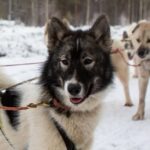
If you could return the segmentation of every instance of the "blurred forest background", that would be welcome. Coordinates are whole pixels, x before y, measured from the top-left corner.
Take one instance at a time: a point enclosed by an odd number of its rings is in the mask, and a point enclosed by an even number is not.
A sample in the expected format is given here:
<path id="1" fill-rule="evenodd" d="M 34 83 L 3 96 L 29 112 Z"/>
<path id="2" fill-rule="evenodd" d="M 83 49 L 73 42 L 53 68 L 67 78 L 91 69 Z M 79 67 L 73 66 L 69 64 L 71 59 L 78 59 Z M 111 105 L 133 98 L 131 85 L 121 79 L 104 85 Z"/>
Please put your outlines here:
<path id="1" fill-rule="evenodd" d="M 117 24 L 125 25 L 135 21 L 140 21 L 138 20 L 145 19 L 150 20 L 150 0 L 0 0 L 0 19 L 16 20 L 16 21 L 25 23 L 26 25 L 39 26 L 43 26 L 46 20 L 52 16 L 56 16 L 62 19 L 67 18 L 74 26 L 79 25 L 92 23 L 95 19 L 98 16 L 102 13 L 106 13 L 109 17 L 109 18 L 111 25 L 119 25 Z"/>

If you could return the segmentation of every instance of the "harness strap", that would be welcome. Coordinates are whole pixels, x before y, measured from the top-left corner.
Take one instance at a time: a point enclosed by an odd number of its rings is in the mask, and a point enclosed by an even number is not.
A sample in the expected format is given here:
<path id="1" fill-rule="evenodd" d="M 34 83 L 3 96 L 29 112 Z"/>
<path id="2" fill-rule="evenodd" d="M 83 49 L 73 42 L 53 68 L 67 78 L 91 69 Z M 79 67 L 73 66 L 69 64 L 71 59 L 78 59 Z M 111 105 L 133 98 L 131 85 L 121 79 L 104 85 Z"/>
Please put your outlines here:
<path id="1" fill-rule="evenodd" d="M 58 123 L 59 122 L 56 122 L 53 118 L 54 123 L 62 138 L 66 146 L 67 150 L 77 150 L 75 145 L 72 140 L 71 140 L 63 129 Z"/>
<path id="2" fill-rule="evenodd" d="M 15 149 L 13 145 L 10 141 L 1 127 L 0 126 L 0 131 L 2 134 L 4 138 L 7 142 L 11 148 L 11 149 Z"/>

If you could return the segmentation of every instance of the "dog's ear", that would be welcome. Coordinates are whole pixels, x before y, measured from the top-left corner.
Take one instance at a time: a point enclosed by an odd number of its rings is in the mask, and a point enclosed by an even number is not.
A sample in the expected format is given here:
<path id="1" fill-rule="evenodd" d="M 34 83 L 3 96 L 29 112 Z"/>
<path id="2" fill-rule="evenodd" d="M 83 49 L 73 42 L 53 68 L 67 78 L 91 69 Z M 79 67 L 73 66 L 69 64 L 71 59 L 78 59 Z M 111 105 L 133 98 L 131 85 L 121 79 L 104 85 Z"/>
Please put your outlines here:
<path id="1" fill-rule="evenodd" d="M 111 43 L 110 32 L 110 27 L 107 16 L 105 15 L 101 15 L 95 22 L 91 29 L 90 29 L 93 34 L 94 32 L 94 35 L 96 39 L 96 41 L 103 44 L 104 46 L 109 47 L 110 47 Z"/>
<path id="2" fill-rule="evenodd" d="M 67 18 L 63 18 L 63 20 L 62 21 L 65 26 L 69 29 L 70 29 L 70 25 L 71 25 L 68 19 Z"/>
<path id="3" fill-rule="evenodd" d="M 58 19 L 54 17 L 53 18 L 49 20 L 46 24 L 45 31 L 45 39 L 47 46 L 50 52 L 54 47 L 55 47 L 57 42 L 60 41 L 61 41 L 61 40 L 65 34 L 68 30 L 68 28 Z"/>
<path id="4" fill-rule="evenodd" d="M 122 39 L 125 40 L 125 39 L 129 38 L 128 34 L 125 30 L 122 35 Z"/>

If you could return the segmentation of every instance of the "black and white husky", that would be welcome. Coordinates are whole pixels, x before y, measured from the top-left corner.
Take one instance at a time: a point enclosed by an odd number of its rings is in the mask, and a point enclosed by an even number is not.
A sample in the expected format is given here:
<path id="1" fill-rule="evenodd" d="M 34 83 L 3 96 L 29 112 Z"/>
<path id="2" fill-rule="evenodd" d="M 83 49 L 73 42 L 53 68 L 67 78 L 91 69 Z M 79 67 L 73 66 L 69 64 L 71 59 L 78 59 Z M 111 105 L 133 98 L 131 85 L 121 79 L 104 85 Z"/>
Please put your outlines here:
<path id="1" fill-rule="evenodd" d="M 89 30 L 83 31 L 82 30 L 72 31 L 65 26 L 59 19 L 53 18 L 48 22 L 46 28 L 47 44 L 49 52 L 49 55 L 45 64 L 43 67 L 39 84 L 35 85 L 31 84 L 23 85 L 19 87 L 10 89 L 1 95 L 1 103 L 5 106 L 24 106 L 30 103 L 38 103 L 43 101 L 49 104 L 49 107 L 37 107 L 37 108 L 24 111 L 18 111 L 14 112 L 10 111 L 3 111 L 2 114 L 3 129 L 8 138 L 17 150 L 21 150 L 25 148 L 28 150 L 90 150 L 93 139 L 93 134 L 99 119 L 100 105 L 101 101 L 107 93 L 110 85 L 111 85 L 113 76 L 113 69 L 110 57 L 111 44 L 109 24 L 105 15 L 103 15 L 98 18 L 94 24 Z M 2 81 L 5 82 L 4 78 Z"/>

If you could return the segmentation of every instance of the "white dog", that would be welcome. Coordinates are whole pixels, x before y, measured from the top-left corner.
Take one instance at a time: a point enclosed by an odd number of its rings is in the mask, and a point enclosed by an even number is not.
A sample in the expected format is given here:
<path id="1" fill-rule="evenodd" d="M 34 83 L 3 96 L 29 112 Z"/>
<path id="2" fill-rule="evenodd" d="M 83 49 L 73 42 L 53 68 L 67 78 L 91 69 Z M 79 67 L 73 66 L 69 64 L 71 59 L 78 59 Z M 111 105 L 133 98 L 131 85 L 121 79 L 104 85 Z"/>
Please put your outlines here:
<path id="1" fill-rule="evenodd" d="M 131 41 L 134 47 L 134 55 L 137 64 L 142 64 L 137 68 L 139 83 L 139 104 L 137 112 L 133 117 L 133 120 L 140 120 L 144 119 L 144 115 L 145 101 L 145 97 L 148 83 L 150 72 L 150 22 L 146 21 L 140 21 L 135 27 L 132 31 L 132 32 L 128 37 Z"/>

